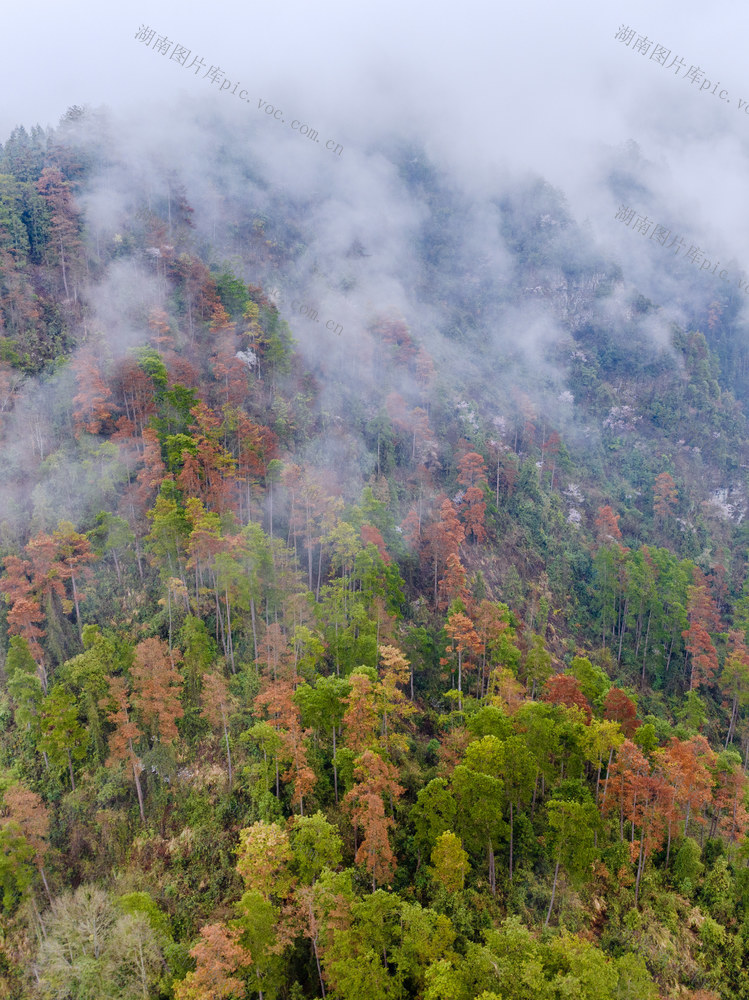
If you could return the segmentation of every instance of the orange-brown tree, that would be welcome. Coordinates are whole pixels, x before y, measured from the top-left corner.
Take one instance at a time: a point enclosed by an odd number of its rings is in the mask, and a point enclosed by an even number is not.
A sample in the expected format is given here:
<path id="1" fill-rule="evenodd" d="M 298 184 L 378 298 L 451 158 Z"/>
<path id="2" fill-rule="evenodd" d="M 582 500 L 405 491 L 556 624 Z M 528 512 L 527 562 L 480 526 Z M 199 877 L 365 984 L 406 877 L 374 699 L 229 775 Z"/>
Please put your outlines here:
<path id="1" fill-rule="evenodd" d="M 478 657 L 482 651 L 482 644 L 471 619 L 461 612 L 455 612 L 449 616 L 445 627 L 445 631 L 451 643 L 447 647 L 446 652 L 456 656 L 457 666 L 457 684 L 459 708 L 462 712 L 463 674 L 464 658 L 466 654 Z"/>
<path id="2" fill-rule="evenodd" d="M 357 760 L 354 772 L 356 783 L 346 796 L 356 831 L 361 830 L 363 837 L 356 854 L 356 864 L 365 864 L 372 876 L 372 891 L 376 889 L 378 877 L 381 882 L 390 882 L 396 867 L 396 859 L 389 840 L 389 831 L 395 826 L 393 818 L 385 814 L 385 796 L 392 803 L 402 795 L 405 789 L 397 782 L 397 773 L 393 765 L 387 763 L 377 754 L 370 750 L 366 750 Z"/>
<path id="3" fill-rule="evenodd" d="M 109 710 L 107 718 L 114 728 L 109 740 L 109 755 L 107 766 L 119 761 L 127 761 L 131 771 L 137 794 L 141 821 L 145 824 L 144 800 L 140 776 L 143 770 L 143 764 L 135 750 L 134 744 L 138 742 L 142 736 L 142 732 L 130 716 L 130 705 L 126 680 L 122 677 L 109 677 L 109 695 L 101 699 L 100 706 Z"/>
<path id="4" fill-rule="evenodd" d="M 177 649 L 170 652 L 166 643 L 158 638 L 149 638 L 141 642 L 135 647 L 134 664 L 131 670 L 133 683 L 132 702 L 147 733 L 162 742 L 172 742 L 179 736 L 175 721 L 184 715 L 180 699 L 183 680 L 175 662 L 181 661 L 181 654 Z"/>

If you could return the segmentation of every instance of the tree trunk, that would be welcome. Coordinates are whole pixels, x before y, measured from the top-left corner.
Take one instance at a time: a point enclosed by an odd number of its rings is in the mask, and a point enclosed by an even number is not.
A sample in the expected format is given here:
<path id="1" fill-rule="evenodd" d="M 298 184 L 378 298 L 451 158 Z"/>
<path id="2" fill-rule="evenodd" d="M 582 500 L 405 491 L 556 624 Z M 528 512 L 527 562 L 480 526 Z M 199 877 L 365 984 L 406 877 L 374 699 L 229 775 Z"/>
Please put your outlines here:
<path id="1" fill-rule="evenodd" d="M 665 673 L 668 673 L 669 665 L 670 667 L 670 662 L 672 655 L 675 638 L 672 633 L 671 641 L 667 658 L 667 661 L 665 667 Z"/>
<path id="2" fill-rule="evenodd" d="M 549 922 L 553 907 L 559 869 L 561 861 L 557 860 L 555 870 L 551 898 L 544 925 L 544 927 L 547 927 Z"/>
<path id="3" fill-rule="evenodd" d="M 256 672 L 258 672 L 257 657 L 257 642 L 256 621 L 255 604 L 254 597 L 252 597 L 250 603 L 251 616 L 253 639 L 254 653 L 254 657 L 256 668 Z"/>
<path id="4" fill-rule="evenodd" d="M 75 576 L 71 569 L 71 580 L 77 624 L 80 638 L 82 634 L 82 630 L 80 614 L 79 602 L 76 585 Z"/>
<path id="5" fill-rule="evenodd" d="M 313 950 L 321 988 L 322 998 L 325 1000 L 326 995 L 324 982 L 322 974 L 321 967 L 317 944 L 317 934 L 316 932 L 312 938 Z M 310 899 L 310 917 L 311 923 L 314 918 L 314 915 L 312 911 L 312 903 Z"/>
<path id="6" fill-rule="evenodd" d="M 134 758 L 131 763 L 133 771 L 139 806 L 141 820 L 145 825 L 146 821 L 144 810 L 143 795 L 139 776 Z M 132 749 L 132 743 L 131 746 L 131 753 Z"/>
<path id="7" fill-rule="evenodd" d="M 337 774 L 336 751 L 336 728 L 334 723 L 332 728 L 333 742 L 333 760 L 334 782 L 335 800 L 337 806 L 338 803 L 338 779 Z"/>
<path id="8" fill-rule="evenodd" d="M 511 882 L 513 878 L 513 858 L 514 836 L 514 824 L 513 803 L 510 801 L 510 841 L 509 864 L 509 878 Z"/>
<path id="9" fill-rule="evenodd" d="M 643 661 L 641 681 L 642 686 L 644 689 L 645 679 L 645 673 L 647 652 L 650 626 L 652 614 L 652 608 L 649 613 L 647 628 L 646 633 L 644 646 Z"/>
<path id="10" fill-rule="evenodd" d="M 230 606 L 229 601 L 228 588 L 225 588 L 225 595 L 227 632 L 231 670 L 233 675 L 236 674 L 232 636 L 231 629 Z"/>
<path id="11" fill-rule="evenodd" d="M 216 617 L 216 625 L 217 631 L 216 636 L 217 642 L 220 634 L 220 638 L 225 657 L 228 656 L 228 652 L 223 617 L 219 599 L 217 581 L 212 573 L 212 579 L 214 590 Z"/>
<path id="12" fill-rule="evenodd" d="M 226 747 L 228 768 L 228 772 L 229 788 L 231 789 L 233 780 L 232 769 L 228 731 L 225 719 L 224 718 L 223 724 Z M 222 718 L 224 714 L 222 708 Z"/>
<path id="13" fill-rule="evenodd" d="M 644 842 L 645 838 L 644 829 L 641 829 L 640 848 L 635 890 L 635 908 L 637 908 L 638 904 L 640 880 L 644 866 Z"/>
<path id="14" fill-rule="evenodd" d="M 40 872 L 45 890 L 49 901 L 52 906 L 53 899 L 49 887 L 45 871 L 43 866 L 40 866 Z"/>
<path id="15" fill-rule="evenodd" d="M 731 718 L 725 745 L 726 749 L 733 738 L 733 734 L 737 715 L 738 701 L 738 694 L 736 694 L 733 701 Z"/>
<path id="16" fill-rule="evenodd" d="M 624 603 L 623 613 L 621 615 L 619 627 L 619 647 L 618 651 L 617 664 L 621 663 L 623 640 L 626 629 L 626 616 L 628 608 L 628 597 Z"/>
<path id="17" fill-rule="evenodd" d="M 65 751 L 67 752 L 67 756 L 69 768 L 69 772 L 71 780 L 71 787 L 74 792 L 75 790 L 75 785 L 73 768 L 72 764 L 72 760 L 69 748 Z"/>
<path id="18" fill-rule="evenodd" d="M 610 752 L 609 759 L 607 765 L 606 777 L 604 783 L 604 787 L 603 798 L 601 807 L 602 811 L 605 804 L 609 777 L 609 773 L 613 756 L 614 749 L 612 745 Z"/>

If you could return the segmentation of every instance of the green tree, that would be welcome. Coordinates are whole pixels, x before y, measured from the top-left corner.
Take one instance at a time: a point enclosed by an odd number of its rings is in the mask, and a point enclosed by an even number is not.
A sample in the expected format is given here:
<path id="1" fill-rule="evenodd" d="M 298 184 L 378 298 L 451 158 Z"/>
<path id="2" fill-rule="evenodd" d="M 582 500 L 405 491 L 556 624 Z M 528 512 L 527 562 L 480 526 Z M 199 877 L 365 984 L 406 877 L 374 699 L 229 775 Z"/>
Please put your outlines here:
<path id="1" fill-rule="evenodd" d="M 18 727 L 35 735 L 39 730 L 41 706 L 43 697 L 41 680 L 38 675 L 38 669 L 25 638 L 11 635 L 5 665 L 8 691 L 15 705 L 15 722 Z"/>
<path id="2" fill-rule="evenodd" d="M 610 681 L 605 672 L 598 666 L 594 666 L 588 658 L 578 655 L 572 659 L 568 673 L 578 680 L 582 692 L 591 704 L 598 709 L 602 708 L 603 701 L 611 685 Z"/>
<path id="3" fill-rule="evenodd" d="M 80 722 L 78 704 L 74 696 L 58 683 L 44 700 L 41 710 L 41 736 L 38 747 L 46 754 L 51 764 L 59 768 L 67 766 L 72 789 L 76 790 L 73 763 L 85 759 L 89 741 L 89 734 Z"/>
<path id="4" fill-rule="evenodd" d="M 187 615 L 180 630 L 179 639 L 183 649 L 182 671 L 184 680 L 183 695 L 186 707 L 194 707 L 198 705 L 202 678 L 205 673 L 209 671 L 216 659 L 216 647 L 203 620 L 193 615 Z"/>
<path id="5" fill-rule="evenodd" d="M 103 733 L 103 722 L 99 703 L 108 691 L 108 677 L 117 667 L 128 668 L 132 662 L 132 650 L 129 644 L 108 633 L 102 633 L 97 625 L 84 625 L 82 632 L 84 652 L 66 661 L 58 672 L 59 681 L 76 696 L 84 715 L 94 755 L 98 762 L 103 763 L 105 754 L 105 741 Z"/>
<path id="6" fill-rule="evenodd" d="M 305 683 L 298 685 L 293 698 L 301 709 L 303 725 L 331 735 L 335 803 L 338 804 L 337 733 L 340 729 L 347 706 L 346 700 L 351 692 L 351 682 L 347 679 L 333 676 L 318 677 L 313 687 Z"/>
<path id="7" fill-rule="evenodd" d="M 321 811 L 305 817 L 296 817 L 291 833 L 291 845 L 294 867 L 303 884 L 315 883 L 324 869 L 334 869 L 340 864 L 342 855 L 342 842 L 336 827 L 327 820 Z"/>
<path id="8" fill-rule="evenodd" d="M 504 789 L 503 782 L 497 777 L 502 767 L 502 744 L 496 737 L 486 736 L 481 740 L 470 744 L 465 753 L 464 762 L 456 767 L 452 776 L 452 788 L 457 804 L 456 830 L 472 851 L 487 850 L 491 893 L 496 896 L 495 847 L 504 835 L 507 828 L 503 819 Z"/>
<path id="9" fill-rule="evenodd" d="M 514 735 L 507 738 L 502 744 L 501 752 L 502 756 L 501 772 L 504 798 L 509 809 L 509 829 L 510 833 L 509 850 L 509 879 L 513 880 L 514 842 L 514 825 L 516 813 L 529 805 L 532 797 L 536 772 L 535 762 L 522 737 Z"/>
<path id="10" fill-rule="evenodd" d="M 437 838 L 435 846 L 431 854 L 432 868 L 432 876 L 438 882 L 450 893 L 464 889 L 465 877 L 470 869 L 468 855 L 463 849 L 457 836 L 449 830 L 440 834 Z"/>
<path id="11" fill-rule="evenodd" d="M 416 802 L 411 810 L 410 819 L 414 827 L 420 865 L 422 852 L 429 857 L 440 835 L 452 829 L 455 823 L 457 808 L 455 797 L 449 788 L 447 780 L 443 778 L 434 778 L 418 792 Z"/>
<path id="12" fill-rule="evenodd" d="M 554 903 L 559 870 L 562 864 L 570 875 L 579 875 L 588 868 L 593 854 L 593 832 L 597 823 L 597 815 L 594 805 L 588 801 L 584 803 L 567 800 L 553 800 L 547 803 L 548 823 L 547 845 L 553 862 L 555 866 L 551 897 L 544 925 L 548 925 Z"/>
<path id="13" fill-rule="evenodd" d="M 531 647 L 526 656 L 524 665 L 526 682 L 531 684 L 531 698 L 535 700 L 536 692 L 541 689 L 552 674 L 552 655 L 546 650 L 543 636 L 533 634 Z"/>

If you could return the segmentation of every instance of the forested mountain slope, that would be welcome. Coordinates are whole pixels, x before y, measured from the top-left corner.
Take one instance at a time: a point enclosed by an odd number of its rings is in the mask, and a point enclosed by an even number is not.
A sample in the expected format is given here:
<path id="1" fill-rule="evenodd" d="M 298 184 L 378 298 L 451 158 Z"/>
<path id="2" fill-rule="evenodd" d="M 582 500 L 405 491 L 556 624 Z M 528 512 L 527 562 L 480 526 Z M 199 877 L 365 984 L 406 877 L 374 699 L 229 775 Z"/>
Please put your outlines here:
<path id="1" fill-rule="evenodd" d="M 684 273 L 683 322 L 630 286 L 620 265 L 595 251 L 557 193 L 539 178 L 522 178 L 485 197 L 464 191 L 419 148 L 363 151 L 360 174 L 384 199 L 366 226 L 353 210 L 353 182 L 328 163 L 301 180 L 232 135 L 230 122 L 199 119 L 208 158 L 148 159 L 104 113 L 71 109 L 55 131 L 16 129 L 0 149 L 0 538 L 2 611 L 0 980 L 4 997 L 346 998 L 454 999 L 748 997 L 749 888 L 746 767 L 749 754 L 749 589 L 747 582 L 747 348 L 736 291 L 717 283 L 695 292 Z"/>

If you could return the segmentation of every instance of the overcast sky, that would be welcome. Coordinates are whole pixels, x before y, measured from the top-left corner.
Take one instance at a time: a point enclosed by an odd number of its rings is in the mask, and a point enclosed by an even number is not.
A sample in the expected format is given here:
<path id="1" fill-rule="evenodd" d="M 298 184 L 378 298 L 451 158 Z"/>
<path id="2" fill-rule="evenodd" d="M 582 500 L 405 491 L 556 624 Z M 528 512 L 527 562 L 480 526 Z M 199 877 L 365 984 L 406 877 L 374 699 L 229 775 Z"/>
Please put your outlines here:
<path id="1" fill-rule="evenodd" d="M 102 105 L 142 117 L 144 130 L 170 132 L 168 102 L 178 96 L 197 101 L 213 90 L 217 105 L 238 99 L 134 38 L 142 24 L 179 43 L 247 92 L 246 113 L 269 130 L 285 127 L 263 116 L 256 103 L 263 99 L 283 111 L 284 120 L 302 120 L 344 145 L 340 169 L 353 169 L 356 150 L 394 129 L 420 138 L 432 154 L 453 165 L 470 188 L 490 189 L 507 169 L 531 168 L 565 191 L 575 215 L 608 250 L 630 256 L 634 246 L 645 267 L 653 250 L 612 218 L 617 207 L 600 179 L 618 146 L 635 139 L 645 161 L 651 196 L 648 205 L 631 205 L 699 241 L 708 256 L 749 269 L 749 233 L 744 214 L 749 163 L 749 70 L 745 54 L 749 10 L 726 0 L 710 3 L 549 4 L 548 0 L 518 3 L 379 0 L 375 3 L 345 0 L 285 0 L 279 5 L 162 0 L 129 8 L 86 0 L 32 2 L 3 11 L 4 60 L 0 64 L 0 137 L 16 124 L 56 124 L 70 104 Z M 679 75 L 613 37 L 624 24 L 685 60 Z M 333 155 L 300 139 L 293 154 L 299 158 Z M 705 74 L 690 84 L 685 74 L 694 65 Z"/>

